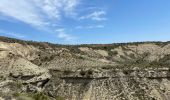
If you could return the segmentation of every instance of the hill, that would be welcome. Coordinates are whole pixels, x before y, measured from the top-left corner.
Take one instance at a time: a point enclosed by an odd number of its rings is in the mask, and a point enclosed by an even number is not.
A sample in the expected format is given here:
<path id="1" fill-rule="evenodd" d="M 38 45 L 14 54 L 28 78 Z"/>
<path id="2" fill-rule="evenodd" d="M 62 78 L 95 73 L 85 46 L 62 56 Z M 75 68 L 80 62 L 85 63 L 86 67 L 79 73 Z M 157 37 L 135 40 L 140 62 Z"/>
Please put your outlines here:
<path id="1" fill-rule="evenodd" d="M 13 98 L 21 100 L 27 100 L 22 98 L 27 98 L 35 100 L 62 100 L 60 99 L 67 100 L 170 100 L 170 94 L 169 90 L 170 84 L 169 77 L 170 79 L 170 42 L 140 42 L 126 43 L 104 44 L 94 44 L 72 45 L 68 45 L 52 44 L 47 42 L 43 42 L 27 41 L 4 37 L 0 37 L 0 82 L 0 98 L 9 98 L 9 100 Z"/>

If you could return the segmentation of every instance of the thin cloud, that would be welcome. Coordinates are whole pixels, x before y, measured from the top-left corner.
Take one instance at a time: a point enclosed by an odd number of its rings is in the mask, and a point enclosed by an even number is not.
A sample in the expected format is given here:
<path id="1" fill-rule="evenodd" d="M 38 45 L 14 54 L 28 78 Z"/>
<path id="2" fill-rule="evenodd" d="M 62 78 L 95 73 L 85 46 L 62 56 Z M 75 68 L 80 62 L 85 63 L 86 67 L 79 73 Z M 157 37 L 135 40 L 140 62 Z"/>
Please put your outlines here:
<path id="1" fill-rule="evenodd" d="M 46 27 L 50 24 L 53 24 L 53 20 L 60 20 L 62 16 L 62 12 L 68 15 L 73 13 L 75 8 L 78 4 L 79 0 L 11 0 L 13 1 L 5 0 L 1 0 L 0 3 L 0 14 L 10 17 L 28 24 L 33 26 L 40 27 Z"/>
<path id="2" fill-rule="evenodd" d="M 9 34 L 8 32 L 6 33 L 5 34 L 16 37 L 17 38 L 25 38 L 25 36 L 21 34 L 17 33 L 10 32 Z"/>
<path id="3" fill-rule="evenodd" d="M 68 34 L 67 34 L 65 29 L 56 29 L 58 30 L 54 30 L 56 31 L 58 35 L 57 34 L 58 38 L 59 38 L 63 39 L 67 41 L 70 41 L 75 39 L 75 37 L 71 36 Z"/>
<path id="4" fill-rule="evenodd" d="M 102 21 L 107 19 L 103 16 L 107 14 L 106 13 L 105 11 L 95 11 L 87 15 L 83 16 L 82 16 L 79 18 L 80 20 L 89 19 L 97 21 Z"/>
<path id="5" fill-rule="evenodd" d="M 24 35 L 19 33 L 9 32 L 2 30 L 0 30 L 0 34 L 2 34 L 15 37 L 18 38 L 22 38 L 20 39 L 27 37 L 25 36 Z"/>
<path id="6" fill-rule="evenodd" d="M 75 29 L 89 29 L 100 28 L 104 28 L 104 25 L 90 25 L 88 26 L 76 26 Z"/>
<path id="7" fill-rule="evenodd" d="M 3 16 L 4 16 L 9 18 L 5 18 L 2 20 L 12 20 L 16 19 L 15 20 L 23 22 L 32 26 L 35 28 L 47 31 L 52 33 L 56 30 L 51 28 L 51 26 L 56 27 L 61 19 L 64 17 L 71 17 L 75 15 L 76 14 L 74 11 L 78 4 L 79 4 L 79 0 L 0 0 L 0 15 Z M 70 40 L 71 38 L 71 36 L 67 34 L 63 32 L 59 32 L 59 33 L 58 37 L 66 40 Z M 9 34 L 12 35 L 16 37 L 19 37 L 19 35 L 17 36 L 16 34 L 12 33 Z M 4 17 L 0 17 L 2 18 Z"/>

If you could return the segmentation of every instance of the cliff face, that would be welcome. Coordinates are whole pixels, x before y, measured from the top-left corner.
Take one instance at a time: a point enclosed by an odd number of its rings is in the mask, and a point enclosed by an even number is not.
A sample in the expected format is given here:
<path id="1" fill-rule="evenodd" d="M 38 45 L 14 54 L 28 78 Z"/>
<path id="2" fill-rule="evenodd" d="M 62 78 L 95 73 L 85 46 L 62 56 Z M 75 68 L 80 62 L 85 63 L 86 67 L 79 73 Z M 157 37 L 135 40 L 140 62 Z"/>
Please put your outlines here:
<path id="1" fill-rule="evenodd" d="M 169 89 L 170 83 L 169 78 L 170 80 L 170 72 L 168 68 L 148 69 L 141 69 L 136 68 L 132 69 L 120 69 L 102 70 L 88 71 L 90 70 L 84 71 L 78 71 L 70 73 L 67 75 L 56 75 L 56 73 L 60 73 L 55 71 L 53 72 L 53 76 L 59 76 L 58 80 L 52 78 L 45 88 L 48 92 L 48 94 L 55 96 L 61 95 L 67 99 L 70 100 L 169 100 L 170 98 L 170 94 Z"/>
<path id="2" fill-rule="evenodd" d="M 18 40 L 4 37 L 0 37 L 0 95 L 0 99 L 4 99 L 8 100 L 12 99 L 21 100 L 66 100 L 170 100 L 170 68 L 170 42 L 154 42 L 117 44 L 95 45 L 56 45 L 52 44 Z"/>

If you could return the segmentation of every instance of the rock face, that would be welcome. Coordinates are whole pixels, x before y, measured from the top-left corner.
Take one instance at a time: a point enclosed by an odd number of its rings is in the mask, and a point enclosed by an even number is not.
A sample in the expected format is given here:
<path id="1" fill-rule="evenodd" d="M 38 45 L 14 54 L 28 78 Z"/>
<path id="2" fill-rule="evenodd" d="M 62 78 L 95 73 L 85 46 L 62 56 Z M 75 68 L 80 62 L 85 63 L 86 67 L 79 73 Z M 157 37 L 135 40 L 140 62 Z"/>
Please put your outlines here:
<path id="1" fill-rule="evenodd" d="M 56 96 L 61 95 L 67 99 L 70 100 L 169 100 L 170 98 L 170 94 L 169 89 L 170 83 L 169 78 L 170 80 L 170 73 L 169 69 L 165 68 L 153 69 L 137 69 L 135 68 L 131 70 L 127 69 L 122 70 L 122 69 L 107 70 L 103 71 L 95 70 L 97 71 L 88 70 L 83 72 L 79 71 L 74 72 L 70 73 L 67 75 L 56 75 L 56 73 L 61 73 L 59 72 L 53 71 L 53 76 L 60 76 L 57 80 L 55 79 L 50 80 L 50 81 L 46 87 L 45 87 L 51 95 Z"/>
<path id="2" fill-rule="evenodd" d="M 43 43 L 19 40 L 4 37 L 0 37 L 0 100 L 59 100 L 170 100 L 170 42 L 156 42 L 134 43 L 113 44 L 99 45 L 58 45 L 47 43 Z"/>

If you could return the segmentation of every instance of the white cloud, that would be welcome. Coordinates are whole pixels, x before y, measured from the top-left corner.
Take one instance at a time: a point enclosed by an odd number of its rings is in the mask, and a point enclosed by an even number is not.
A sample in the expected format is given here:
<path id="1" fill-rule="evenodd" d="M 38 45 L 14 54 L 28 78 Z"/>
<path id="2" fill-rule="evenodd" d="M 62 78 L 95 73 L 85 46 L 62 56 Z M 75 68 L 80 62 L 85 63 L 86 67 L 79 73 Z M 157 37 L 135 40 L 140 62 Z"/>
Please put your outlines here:
<path id="1" fill-rule="evenodd" d="M 25 38 L 25 36 L 21 34 L 17 33 L 14 33 L 10 32 L 9 34 L 8 32 L 4 34 L 8 35 L 13 36 L 17 38 Z"/>
<path id="2" fill-rule="evenodd" d="M 58 38 L 65 39 L 63 40 L 70 41 L 75 39 L 76 38 L 71 36 L 65 32 L 65 29 L 56 29 L 58 30 L 54 30 L 57 32 L 58 36 Z"/>
<path id="3" fill-rule="evenodd" d="M 45 24 L 45 23 L 41 17 L 40 19 L 40 14 L 39 16 L 35 10 L 33 9 L 36 9 L 32 6 L 30 5 L 32 4 L 25 0 L 11 0 L 13 1 L 5 0 L 1 0 L 0 3 L 0 13 L 1 13 L 7 16 L 11 17 L 15 19 L 26 23 L 29 24 L 36 26 L 39 26 Z"/>
<path id="4" fill-rule="evenodd" d="M 71 15 L 72 16 L 76 15 L 76 13 L 74 11 L 76 7 L 80 2 L 79 0 L 63 0 L 65 5 L 66 4 L 68 5 L 64 7 L 65 14 L 69 16 Z"/>
<path id="5" fill-rule="evenodd" d="M 90 26 L 87 28 L 104 28 L 104 26 L 102 25 L 98 25 L 94 26 Z"/>
<path id="6" fill-rule="evenodd" d="M 75 29 L 89 29 L 100 28 L 104 28 L 104 25 L 90 25 L 88 26 L 76 26 Z"/>
<path id="7" fill-rule="evenodd" d="M 106 20 L 107 19 L 103 16 L 107 14 L 106 13 L 105 11 L 95 11 L 87 15 L 83 16 L 82 16 L 78 19 L 82 20 L 85 19 L 89 19 L 93 20 L 98 21 Z"/>
<path id="8" fill-rule="evenodd" d="M 60 19 L 61 19 L 62 13 L 62 12 L 68 15 L 73 13 L 75 8 L 78 4 L 78 1 L 80 0 L 0 0 L 0 14 L 10 17 L 11 17 L 17 20 L 24 22 L 33 26 L 40 27 L 45 26 L 45 27 L 49 25 L 50 24 L 54 23 L 54 19 L 56 21 Z"/>
<path id="9" fill-rule="evenodd" d="M 32 26 L 38 29 L 39 29 L 45 30 L 52 33 L 56 30 L 51 30 L 50 27 L 57 27 L 60 20 L 63 16 L 67 17 L 71 17 L 75 15 L 75 11 L 74 13 L 75 7 L 79 4 L 79 0 L 0 0 L 0 16 L 5 16 L 3 17 L 5 18 L 1 17 L 0 18 L 4 18 L 0 20 L 9 20 L 14 19 L 23 22 Z M 60 31 L 58 35 L 59 38 L 62 38 L 66 40 L 69 40 L 73 37 L 63 32 L 65 31 Z M 16 37 L 19 37 L 15 34 L 13 33 L 9 33 L 12 35 Z"/>
<path id="10" fill-rule="evenodd" d="M 3 34 L 11 36 L 18 38 L 24 38 L 27 37 L 21 34 L 12 32 L 8 32 L 3 30 L 0 30 L 0 34 Z"/>

